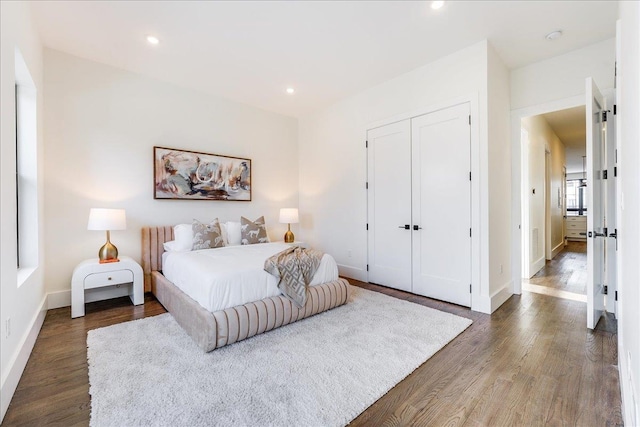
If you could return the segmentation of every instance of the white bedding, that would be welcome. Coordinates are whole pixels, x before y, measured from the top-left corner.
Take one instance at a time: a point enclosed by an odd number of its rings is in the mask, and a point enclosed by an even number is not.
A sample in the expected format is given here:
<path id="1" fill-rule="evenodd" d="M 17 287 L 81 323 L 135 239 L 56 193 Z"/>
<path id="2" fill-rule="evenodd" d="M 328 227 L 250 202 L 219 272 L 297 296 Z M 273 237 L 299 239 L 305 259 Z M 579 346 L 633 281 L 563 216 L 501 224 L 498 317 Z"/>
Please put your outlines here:
<path id="1" fill-rule="evenodd" d="M 265 243 L 261 244 L 234 246 L 186 252 L 164 252 L 163 257 L 163 275 L 206 309 L 212 312 L 244 304 L 280 294 L 275 277 L 264 271 L 264 263 L 267 258 L 286 249 L 290 246 L 283 243 Z M 313 286 L 338 279 L 337 262 L 329 255 L 325 253 L 310 285 Z"/>

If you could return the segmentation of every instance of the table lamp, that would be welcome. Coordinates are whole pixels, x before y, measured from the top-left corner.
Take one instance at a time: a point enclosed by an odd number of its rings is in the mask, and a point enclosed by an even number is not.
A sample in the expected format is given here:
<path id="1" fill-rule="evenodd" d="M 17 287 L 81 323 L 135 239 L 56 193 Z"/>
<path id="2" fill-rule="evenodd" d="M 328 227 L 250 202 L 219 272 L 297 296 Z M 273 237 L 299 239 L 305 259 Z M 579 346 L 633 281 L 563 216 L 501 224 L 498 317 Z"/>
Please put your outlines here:
<path id="1" fill-rule="evenodd" d="M 106 231 L 106 243 L 99 249 L 99 263 L 118 262 L 118 250 L 110 241 L 110 230 L 126 230 L 126 217 L 124 209 L 114 209 L 92 208 L 90 212 L 87 229 L 92 230 Z"/>
<path id="2" fill-rule="evenodd" d="M 279 223 L 288 223 L 288 230 L 284 236 L 284 243 L 293 243 L 295 238 L 294 234 L 290 229 L 290 224 L 299 222 L 298 208 L 282 208 L 280 211 Z"/>

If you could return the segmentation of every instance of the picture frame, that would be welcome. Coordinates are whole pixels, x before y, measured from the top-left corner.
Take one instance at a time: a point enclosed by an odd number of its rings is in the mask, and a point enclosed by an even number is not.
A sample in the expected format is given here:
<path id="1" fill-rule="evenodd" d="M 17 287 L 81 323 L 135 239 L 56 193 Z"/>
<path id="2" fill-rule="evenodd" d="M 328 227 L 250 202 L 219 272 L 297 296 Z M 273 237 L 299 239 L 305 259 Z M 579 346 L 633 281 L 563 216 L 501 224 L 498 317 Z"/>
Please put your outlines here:
<path id="1" fill-rule="evenodd" d="M 154 199 L 204 200 L 225 201 L 252 201 L 251 178 L 251 159 L 228 156 L 178 149 L 154 146 Z"/>

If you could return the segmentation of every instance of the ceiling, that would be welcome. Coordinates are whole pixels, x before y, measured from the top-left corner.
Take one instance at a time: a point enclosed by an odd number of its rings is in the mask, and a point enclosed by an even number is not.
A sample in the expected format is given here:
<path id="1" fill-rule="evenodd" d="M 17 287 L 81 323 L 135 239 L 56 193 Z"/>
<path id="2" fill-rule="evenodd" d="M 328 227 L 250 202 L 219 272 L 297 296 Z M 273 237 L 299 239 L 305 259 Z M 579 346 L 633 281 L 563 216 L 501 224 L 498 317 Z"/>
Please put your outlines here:
<path id="1" fill-rule="evenodd" d="M 583 160 L 583 156 L 586 156 L 586 106 L 579 106 L 572 108 L 553 112 L 542 115 L 558 137 L 563 143 L 565 147 L 565 164 L 567 169 L 567 173 L 573 173 L 582 172 L 584 167 Z"/>
<path id="2" fill-rule="evenodd" d="M 48 47 L 176 84 L 293 117 L 301 116 L 487 38 L 509 68 L 515 68 L 576 49 L 614 36 L 618 5 L 613 1 L 449 1 L 439 10 L 430 9 L 431 2 L 415 1 L 246 1 L 234 2 L 192 1 L 41 1 L 30 3 L 44 44 Z M 546 33 L 559 29 L 565 34 L 559 40 L 545 40 Z M 159 38 L 160 44 L 152 46 L 145 39 L 151 34 Z M 296 94 L 288 95 L 284 90 L 290 86 L 295 88 Z"/>
<path id="3" fill-rule="evenodd" d="M 560 140 L 564 143 L 565 148 L 578 149 L 585 149 L 586 143 L 586 106 L 579 106 L 572 108 L 553 112 L 541 115 L 546 120 Z"/>

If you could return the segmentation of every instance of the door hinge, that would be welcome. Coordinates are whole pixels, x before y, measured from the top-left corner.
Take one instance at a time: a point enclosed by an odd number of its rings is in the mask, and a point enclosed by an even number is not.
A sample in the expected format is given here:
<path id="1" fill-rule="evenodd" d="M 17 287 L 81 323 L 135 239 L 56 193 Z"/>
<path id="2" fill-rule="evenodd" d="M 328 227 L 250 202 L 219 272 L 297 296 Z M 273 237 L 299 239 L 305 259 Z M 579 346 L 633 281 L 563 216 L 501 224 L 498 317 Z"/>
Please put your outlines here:
<path id="1" fill-rule="evenodd" d="M 615 301 L 618 301 L 618 291 L 615 291 L 615 295 L 614 293 L 615 297 Z"/>
<path id="2" fill-rule="evenodd" d="M 470 283 L 469 288 L 469 292 L 472 293 L 472 286 Z"/>
<path id="3" fill-rule="evenodd" d="M 366 270 L 369 271 L 369 266 L 367 263 L 366 268 Z"/>
<path id="4" fill-rule="evenodd" d="M 368 141 L 369 140 L 365 141 L 365 147 L 368 148 Z"/>
<path id="5" fill-rule="evenodd" d="M 613 106 L 613 114 L 616 115 L 617 115 L 617 106 L 615 103 Z"/>
<path id="6" fill-rule="evenodd" d="M 368 229 L 368 222 L 366 225 L 366 229 L 368 232 L 369 227 Z"/>
<path id="7" fill-rule="evenodd" d="M 607 285 L 603 285 L 603 293 L 604 295 L 608 295 L 608 287 Z"/>
<path id="8" fill-rule="evenodd" d="M 607 179 L 608 177 L 608 172 L 607 170 L 603 170 L 602 173 L 602 177 L 603 179 Z"/>
<path id="9" fill-rule="evenodd" d="M 370 188 L 368 186 L 368 182 L 366 182 L 366 189 Z"/>
<path id="10" fill-rule="evenodd" d="M 472 234 L 472 230 L 470 227 L 470 231 L 469 235 L 471 238 Z"/>
<path id="11" fill-rule="evenodd" d="M 602 111 L 602 122 L 607 122 L 607 111 L 605 110 L 606 111 Z"/>
<path id="12" fill-rule="evenodd" d="M 471 115 L 468 116 L 468 122 L 470 126 L 471 124 Z"/>
<path id="13" fill-rule="evenodd" d="M 469 175 L 469 179 L 471 182 L 472 178 L 472 174 L 470 170 Z"/>

